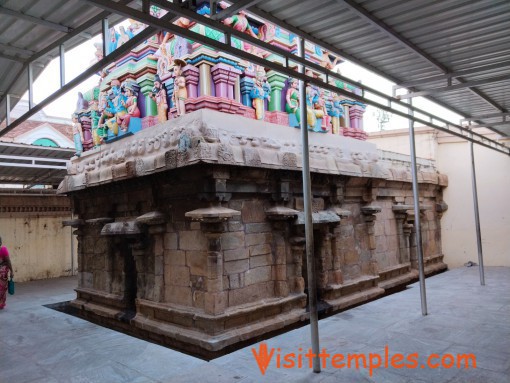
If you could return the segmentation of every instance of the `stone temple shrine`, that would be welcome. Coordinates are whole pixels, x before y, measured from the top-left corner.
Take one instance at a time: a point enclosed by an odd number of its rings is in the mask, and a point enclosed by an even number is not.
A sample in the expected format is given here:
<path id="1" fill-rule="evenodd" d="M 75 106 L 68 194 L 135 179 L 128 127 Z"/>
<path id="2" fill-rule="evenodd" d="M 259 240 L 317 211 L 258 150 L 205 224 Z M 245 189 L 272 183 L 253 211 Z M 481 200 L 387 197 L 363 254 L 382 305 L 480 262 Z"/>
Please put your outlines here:
<path id="1" fill-rule="evenodd" d="M 77 152 L 58 191 L 71 197 L 75 219 L 65 223 L 74 227 L 78 239 L 79 285 L 71 305 L 83 317 L 124 328 L 136 335 L 209 358 L 239 344 L 308 319 L 302 178 L 302 151 L 299 126 L 299 100 L 295 80 L 166 32 L 149 39 L 102 72 L 102 81 L 96 88 L 82 94 L 74 115 Z M 320 313 L 329 313 L 371 300 L 416 280 L 418 274 L 414 225 L 415 214 L 420 214 L 426 275 L 446 269 L 441 248 L 440 219 L 447 206 L 441 196 L 448 179 L 427 162 L 420 163 L 419 173 L 421 211 L 413 210 L 410 163 L 406 157 L 380 151 L 366 139 L 362 121 L 365 104 L 309 86 L 306 103 L 310 147 L 315 265 Z M 297 49 L 293 35 L 241 13 L 223 22 L 291 52 Z M 307 43 L 306 58 L 325 67 L 339 61 L 321 48 Z M 144 27 L 133 22 L 128 29 L 110 31 L 116 45 Z M 216 32 L 184 18 L 176 22 L 189 29 L 212 35 Z M 337 81 L 335 86 L 356 93 L 357 87 Z M 231 42 L 246 50 L 258 49 L 235 39 Z M 196 10 L 207 15 L 209 1 Z M 163 12 L 153 7 L 152 13 L 161 17 Z M 262 57 L 272 59 L 266 52 L 256 52 Z"/>

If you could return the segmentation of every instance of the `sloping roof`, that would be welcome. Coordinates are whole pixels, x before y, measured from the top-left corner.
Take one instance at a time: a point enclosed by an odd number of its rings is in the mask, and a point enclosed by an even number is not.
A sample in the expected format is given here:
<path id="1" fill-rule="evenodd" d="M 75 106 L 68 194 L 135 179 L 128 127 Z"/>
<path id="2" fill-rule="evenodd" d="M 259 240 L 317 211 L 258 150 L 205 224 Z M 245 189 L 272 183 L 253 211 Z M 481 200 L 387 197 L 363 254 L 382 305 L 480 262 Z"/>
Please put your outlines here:
<path id="1" fill-rule="evenodd" d="M 61 148 L 45 147 L 23 144 L 0 142 L 0 183 L 7 184 L 23 184 L 32 185 L 41 184 L 57 186 L 67 173 L 67 162 L 74 154 L 76 150 Z"/>
<path id="2" fill-rule="evenodd" d="M 508 113 L 510 106 L 510 0 L 444 0 L 440 1 L 420 0 L 268 0 L 259 2 L 248 11 L 297 32 L 303 32 L 318 43 L 352 61 L 375 71 L 399 84 L 410 84 L 416 92 L 432 88 L 445 88 L 451 84 L 454 88 L 435 90 L 428 97 L 468 118 L 473 117 L 481 123 L 497 124 L 502 122 L 502 116 L 495 118 L 476 118 L 476 116 Z M 506 136 L 510 136 L 510 122 L 491 128 Z M 425 84 L 415 82 L 424 79 L 428 79 Z M 446 74 L 452 74 L 450 84 Z M 474 84 L 465 87 L 463 83 Z"/>
<path id="3" fill-rule="evenodd" d="M 10 93 L 10 107 L 14 107 L 21 97 L 28 89 L 28 62 L 34 62 L 31 66 L 34 80 L 38 77 L 48 63 L 55 57 L 59 57 L 59 45 L 63 45 L 65 50 L 69 50 L 101 32 L 101 20 L 110 14 L 79 0 L 5 0 L 0 2 L 0 121 L 4 121 L 6 114 L 6 93 Z M 109 20 L 110 25 L 117 23 L 124 18 L 117 15 L 110 15 Z"/>

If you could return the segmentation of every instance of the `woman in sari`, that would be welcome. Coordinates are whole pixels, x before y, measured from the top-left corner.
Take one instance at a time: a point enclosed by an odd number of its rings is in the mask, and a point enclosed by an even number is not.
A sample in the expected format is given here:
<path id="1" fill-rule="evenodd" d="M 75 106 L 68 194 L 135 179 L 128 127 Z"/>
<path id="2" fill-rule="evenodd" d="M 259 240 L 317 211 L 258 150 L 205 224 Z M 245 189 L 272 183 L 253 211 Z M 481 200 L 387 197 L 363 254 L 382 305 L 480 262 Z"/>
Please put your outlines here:
<path id="1" fill-rule="evenodd" d="M 0 309 L 4 308 L 6 304 L 6 300 L 8 285 L 8 275 L 10 270 L 11 277 L 12 279 L 14 275 L 7 248 L 4 246 L 2 246 L 2 240 L 0 236 Z"/>

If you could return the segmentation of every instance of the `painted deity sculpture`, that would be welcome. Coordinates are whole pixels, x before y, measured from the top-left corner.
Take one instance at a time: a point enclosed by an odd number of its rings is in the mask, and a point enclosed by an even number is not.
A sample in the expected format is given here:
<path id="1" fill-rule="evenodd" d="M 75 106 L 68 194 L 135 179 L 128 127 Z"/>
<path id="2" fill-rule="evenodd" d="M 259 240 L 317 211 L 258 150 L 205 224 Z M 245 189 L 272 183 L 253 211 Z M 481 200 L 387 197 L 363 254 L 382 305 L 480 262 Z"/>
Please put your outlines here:
<path id="1" fill-rule="evenodd" d="M 329 51 L 325 50 L 321 51 L 323 52 L 322 60 L 320 64 L 320 65 L 327 69 L 332 70 L 334 70 L 340 59 L 340 57 L 336 56 L 332 56 L 334 57 L 333 61 L 331 60 Z"/>
<path id="2" fill-rule="evenodd" d="M 306 97 L 307 119 L 308 130 L 314 130 L 317 122 L 317 118 L 321 118 L 323 116 L 320 110 L 315 109 L 315 105 L 319 98 L 319 96 L 316 88 L 311 85 L 307 85 L 306 90 Z"/>
<path id="3" fill-rule="evenodd" d="M 150 98 L 154 100 L 157 104 L 158 118 L 158 122 L 164 122 L 168 120 L 167 112 L 168 108 L 166 89 L 159 76 L 155 75 L 154 86 L 150 94 Z"/>
<path id="4" fill-rule="evenodd" d="M 331 117 L 332 123 L 332 133 L 335 134 L 339 134 L 340 123 L 340 119 L 344 114 L 342 105 L 340 103 L 340 98 L 337 93 L 333 93 L 331 99 L 330 104 L 330 108 L 328 108 L 328 113 Z"/>
<path id="5" fill-rule="evenodd" d="M 125 132 L 128 130 L 129 125 L 131 117 L 140 117 L 140 111 L 137 105 L 137 98 L 135 94 L 135 91 L 132 84 L 125 84 L 124 87 L 126 95 L 126 100 L 121 100 L 122 105 L 127 109 L 127 113 L 120 117 L 119 118 L 121 122 L 121 130 Z"/>
<path id="6" fill-rule="evenodd" d="M 265 87 L 265 73 L 259 71 L 255 80 L 254 85 L 250 92 L 250 96 L 252 99 L 252 104 L 255 111 L 256 119 L 263 120 L 265 114 L 265 110 L 264 99 L 270 101 L 270 94 Z"/>
<path id="7" fill-rule="evenodd" d="M 234 15 L 223 20 L 223 24 L 230 26 L 237 31 L 245 33 L 255 38 L 259 38 L 253 31 L 252 27 L 251 27 L 244 11 L 240 11 L 237 15 Z"/>
<path id="8" fill-rule="evenodd" d="M 73 139 L 76 151 L 75 155 L 79 157 L 82 154 L 83 150 L 83 145 L 84 139 L 83 132 L 81 124 L 78 119 L 78 114 L 73 112 L 72 116 L 72 120 L 73 124 L 72 127 L 72 131 Z"/>
<path id="9" fill-rule="evenodd" d="M 299 127 L 300 119 L 299 98 L 298 83 L 298 79 L 289 79 L 289 87 L 286 94 L 286 105 L 285 107 L 286 111 L 289 115 L 289 121 L 292 127 L 293 126 Z M 291 117 L 290 115 L 294 116 L 296 121 L 291 121 Z"/>
<path id="10" fill-rule="evenodd" d="M 106 99 L 107 105 L 103 112 L 99 121 L 99 126 L 103 125 L 115 135 L 118 135 L 118 127 L 121 122 L 123 117 L 127 112 L 126 106 L 123 106 L 123 101 L 125 102 L 126 97 L 122 94 L 119 80 L 113 79 L 110 84 L 111 84 L 111 89 Z"/>
<path id="11" fill-rule="evenodd" d="M 183 116 L 186 112 L 185 105 L 185 101 L 188 97 L 186 86 L 186 82 L 185 78 L 182 73 L 182 69 L 186 66 L 186 62 L 180 59 L 174 59 L 174 87 L 173 100 L 176 107 L 177 116 Z"/>

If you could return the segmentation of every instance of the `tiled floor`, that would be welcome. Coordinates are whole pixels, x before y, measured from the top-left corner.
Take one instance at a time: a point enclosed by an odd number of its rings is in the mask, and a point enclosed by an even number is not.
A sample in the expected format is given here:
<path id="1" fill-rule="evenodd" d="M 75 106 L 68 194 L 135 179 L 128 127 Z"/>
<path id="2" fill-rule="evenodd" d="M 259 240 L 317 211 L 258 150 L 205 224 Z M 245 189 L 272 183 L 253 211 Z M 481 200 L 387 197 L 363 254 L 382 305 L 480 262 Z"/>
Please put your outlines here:
<path id="1" fill-rule="evenodd" d="M 370 353 L 384 357 L 386 348 L 390 358 L 397 353 L 407 354 L 418 353 L 419 368 L 377 368 L 370 377 L 368 368 L 333 368 L 329 359 L 327 367 L 318 375 L 307 368 L 276 368 L 276 351 L 263 376 L 252 353 L 252 347 L 259 349 L 260 343 L 208 362 L 110 330 L 47 308 L 42 305 L 73 299 L 76 278 L 63 278 L 16 284 L 16 295 L 8 297 L 7 309 L 0 311 L 0 383 L 53 382 L 87 383 L 148 382 L 372 382 L 510 382 L 510 268 L 486 268 L 486 286 L 480 287 L 477 267 L 452 270 L 426 280 L 429 315 L 421 316 L 420 296 L 417 284 L 410 286 L 407 290 L 321 320 L 319 326 L 321 345 L 329 354 L 364 353 L 369 360 Z M 280 348 L 280 354 L 306 352 L 310 346 L 309 325 L 266 341 L 268 347 Z M 444 354 L 474 353 L 476 357 L 477 369 L 440 368 L 420 368 L 431 353 Z"/>

